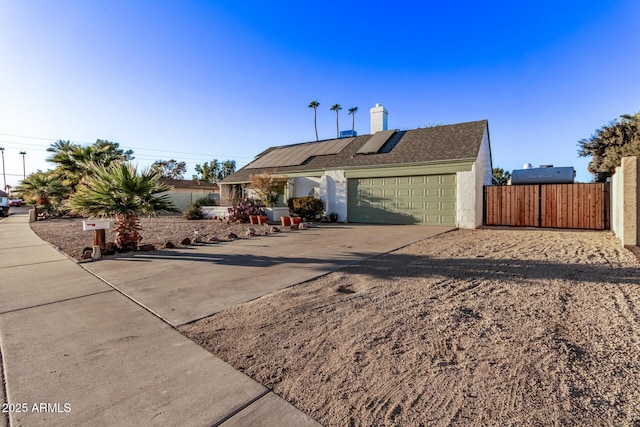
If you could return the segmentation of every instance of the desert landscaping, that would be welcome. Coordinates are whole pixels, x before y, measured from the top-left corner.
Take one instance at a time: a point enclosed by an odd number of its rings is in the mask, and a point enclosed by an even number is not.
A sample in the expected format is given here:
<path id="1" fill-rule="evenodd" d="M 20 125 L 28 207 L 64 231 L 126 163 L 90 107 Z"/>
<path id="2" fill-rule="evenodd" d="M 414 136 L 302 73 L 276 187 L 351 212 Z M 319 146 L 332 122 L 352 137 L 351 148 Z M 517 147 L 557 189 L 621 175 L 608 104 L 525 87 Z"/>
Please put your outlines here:
<path id="1" fill-rule="evenodd" d="M 522 229 L 454 230 L 238 306 L 196 322 L 179 327 L 180 331 L 202 346 L 278 394 L 324 425 L 639 425 L 640 419 L 640 264 L 636 256 L 622 247 L 612 232 L 595 232 Z M 199 229 L 200 236 L 224 238 L 230 231 L 243 235 L 248 225 L 233 226 L 213 221 L 189 221 L 163 217 L 143 220 L 145 242 L 160 246 L 168 240 L 179 241 Z M 52 220 L 32 224 L 33 231 L 76 259 L 76 247 L 91 245 L 91 232 L 82 232 L 78 220 Z"/>
<path id="2" fill-rule="evenodd" d="M 234 240 L 228 236 L 233 233 L 239 238 L 247 238 L 251 229 L 257 235 L 262 235 L 273 232 L 271 227 L 260 226 L 243 223 L 228 223 L 215 220 L 208 220 L 194 221 L 172 216 L 159 216 L 149 217 L 141 217 L 142 230 L 140 232 L 143 238 L 139 245 L 151 244 L 158 249 L 163 249 L 169 241 L 177 247 L 184 246 L 181 242 L 188 238 L 193 243 L 198 236 L 204 242 Z M 92 246 L 94 233 L 90 231 L 82 231 L 82 218 L 57 218 L 48 220 L 31 223 L 31 229 L 44 240 L 48 241 L 59 250 L 75 260 L 80 260 L 84 248 Z M 106 230 L 106 242 L 113 241 L 114 235 L 112 230 Z M 291 229 L 280 227 L 279 231 L 286 232 Z"/>

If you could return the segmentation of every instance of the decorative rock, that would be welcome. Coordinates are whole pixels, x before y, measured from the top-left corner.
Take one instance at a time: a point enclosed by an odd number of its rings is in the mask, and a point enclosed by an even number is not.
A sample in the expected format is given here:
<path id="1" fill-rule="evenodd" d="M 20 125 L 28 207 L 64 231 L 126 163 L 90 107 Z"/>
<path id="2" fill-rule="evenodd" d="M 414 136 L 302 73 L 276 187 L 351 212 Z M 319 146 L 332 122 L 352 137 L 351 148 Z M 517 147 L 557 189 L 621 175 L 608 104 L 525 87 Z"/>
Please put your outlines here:
<path id="1" fill-rule="evenodd" d="M 302 223 L 298 224 L 298 229 L 305 230 L 303 229 L 307 229 L 307 225 L 305 223 Z"/>
<path id="2" fill-rule="evenodd" d="M 215 236 L 211 237 L 208 241 L 210 243 L 218 243 L 220 240 L 216 237 Z"/>
<path id="3" fill-rule="evenodd" d="M 83 250 L 82 254 L 81 259 L 92 259 L 93 257 L 93 248 L 89 247 L 85 247 Z"/>
<path id="4" fill-rule="evenodd" d="M 170 241 L 166 241 L 168 242 L 163 246 L 168 249 L 169 249 L 177 247 Z"/>
<path id="5" fill-rule="evenodd" d="M 256 230 L 253 228 L 249 228 L 248 230 L 247 228 L 246 235 L 249 236 L 256 236 Z"/>
<path id="6" fill-rule="evenodd" d="M 270 232 L 275 233 L 277 233 L 281 231 L 278 227 L 273 226 L 273 227 L 270 228 Z"/>
<path id="7" fill-rule="evenodd" d="M 201 237 L 200 236 L 196 236 L 198 237 L 195 237 L 194 242 L 197 243 L 202 243 L 203 241 Z"/>
<path id="8" fill-rule="evenodd" d="M 156 250 L 155 246 L 151 244 L 144 244 L 139 246 L 139 251 L 152 251 Z"/>
<path id="9" fill-rule="evenodd" d="M 301 224 L 291 224 L 290 229 L 293 230 L 297 230 L 299 229 L 299 225 Z"/>
<path id="10" fill-rule="evenodd" d="M 183 245 L 191 245 L 191 239 L 187 238 L 186 238 L 181 241 L 182 246 Z"/>
<path id="11" fill-rule="evenodd" d="M 238 237 L 235 233 L 231 232 L 233 233 L 228 233 L 230 234 L 226 237 L 230 240 L 237 239 Z"/>

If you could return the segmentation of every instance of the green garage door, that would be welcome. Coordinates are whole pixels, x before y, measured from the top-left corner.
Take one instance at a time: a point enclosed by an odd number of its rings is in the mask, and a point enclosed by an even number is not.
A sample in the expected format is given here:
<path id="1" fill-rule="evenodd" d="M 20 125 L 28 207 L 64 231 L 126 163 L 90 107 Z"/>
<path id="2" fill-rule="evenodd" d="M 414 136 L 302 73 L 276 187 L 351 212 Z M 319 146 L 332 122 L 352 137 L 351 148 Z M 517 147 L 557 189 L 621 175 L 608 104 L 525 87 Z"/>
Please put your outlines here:
<path id="1" fill-rule="evenodd" d="M 441 175 L 348 179 L 348 221 L 352 222 L 398 224 L 421 223 L 431 225 L 441 225 L 456 226 L 456 174 L 451 174 Z"/>

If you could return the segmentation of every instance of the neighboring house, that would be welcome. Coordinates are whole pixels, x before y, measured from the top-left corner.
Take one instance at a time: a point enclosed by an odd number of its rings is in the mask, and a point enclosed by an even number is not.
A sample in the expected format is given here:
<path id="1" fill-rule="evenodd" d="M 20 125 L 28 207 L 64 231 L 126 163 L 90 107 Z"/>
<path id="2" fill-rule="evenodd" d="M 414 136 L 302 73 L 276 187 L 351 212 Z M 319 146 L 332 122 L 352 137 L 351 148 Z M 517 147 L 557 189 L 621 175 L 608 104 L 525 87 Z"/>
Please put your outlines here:
<path id="1" fill-rule="evenodd" d="M 218 184 L 203 181 L 189 180 L 178 180 L 167 178 L 160 178 L 159 182 L 173 187 L 169 194 L 178 209 L 182 211 L 186 210 L 189 206 L 192 203 L 199 199 L 206 197 L 213 199 L 217 203 L 219 203 L 219 189 Z"/>
<path id="2" fill-rule="evenodd" d="M 228 198 L 229 194 L 246 189 L 252 174 L 270 173 L 288 179 L 284 197 L 318 196 L 324 201 L 327 214 L 336 212 L 340 221 L 370 223 L 397 224 L 416 223 L 453 226 L 464 228 L 476 228 L 482 224 L 483 201 L 483 186 L 492 183 L 492 164 L 488 124 L 486 120 L 403 131 L 387 129 L 387 111 L 377 104 L 371 111 L 371 134 L 359 136 L 282 146 L 272 147 L 259 154 L 252 162 L 220 182 L 222 200 Z"/>

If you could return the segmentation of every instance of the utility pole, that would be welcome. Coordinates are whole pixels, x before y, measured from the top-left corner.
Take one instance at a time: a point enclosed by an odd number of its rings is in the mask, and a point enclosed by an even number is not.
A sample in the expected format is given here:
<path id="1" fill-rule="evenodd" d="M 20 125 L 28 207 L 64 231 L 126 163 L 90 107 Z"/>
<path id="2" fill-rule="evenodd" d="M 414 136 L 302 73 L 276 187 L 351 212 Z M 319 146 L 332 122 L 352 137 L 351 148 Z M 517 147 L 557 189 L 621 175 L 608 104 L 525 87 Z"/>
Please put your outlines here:
<path id="1" fill-rule="evenodd" d="M 25 159 L 25 155 L 28 154 L 24 151 L 19 152 L 19 154 L 23 156 L 23 180 L 26 179 L 26 174 Z"/>
<path id="2" fill-rule="evenodd" d="M 0 151 L 2 154 L 2 163 L 3 181 L 4 184 L 3 191 L 6 191 L 7 187 L 6 180 L 5 166 L 4 155 L 4 147 L 0 147 Z"/>

